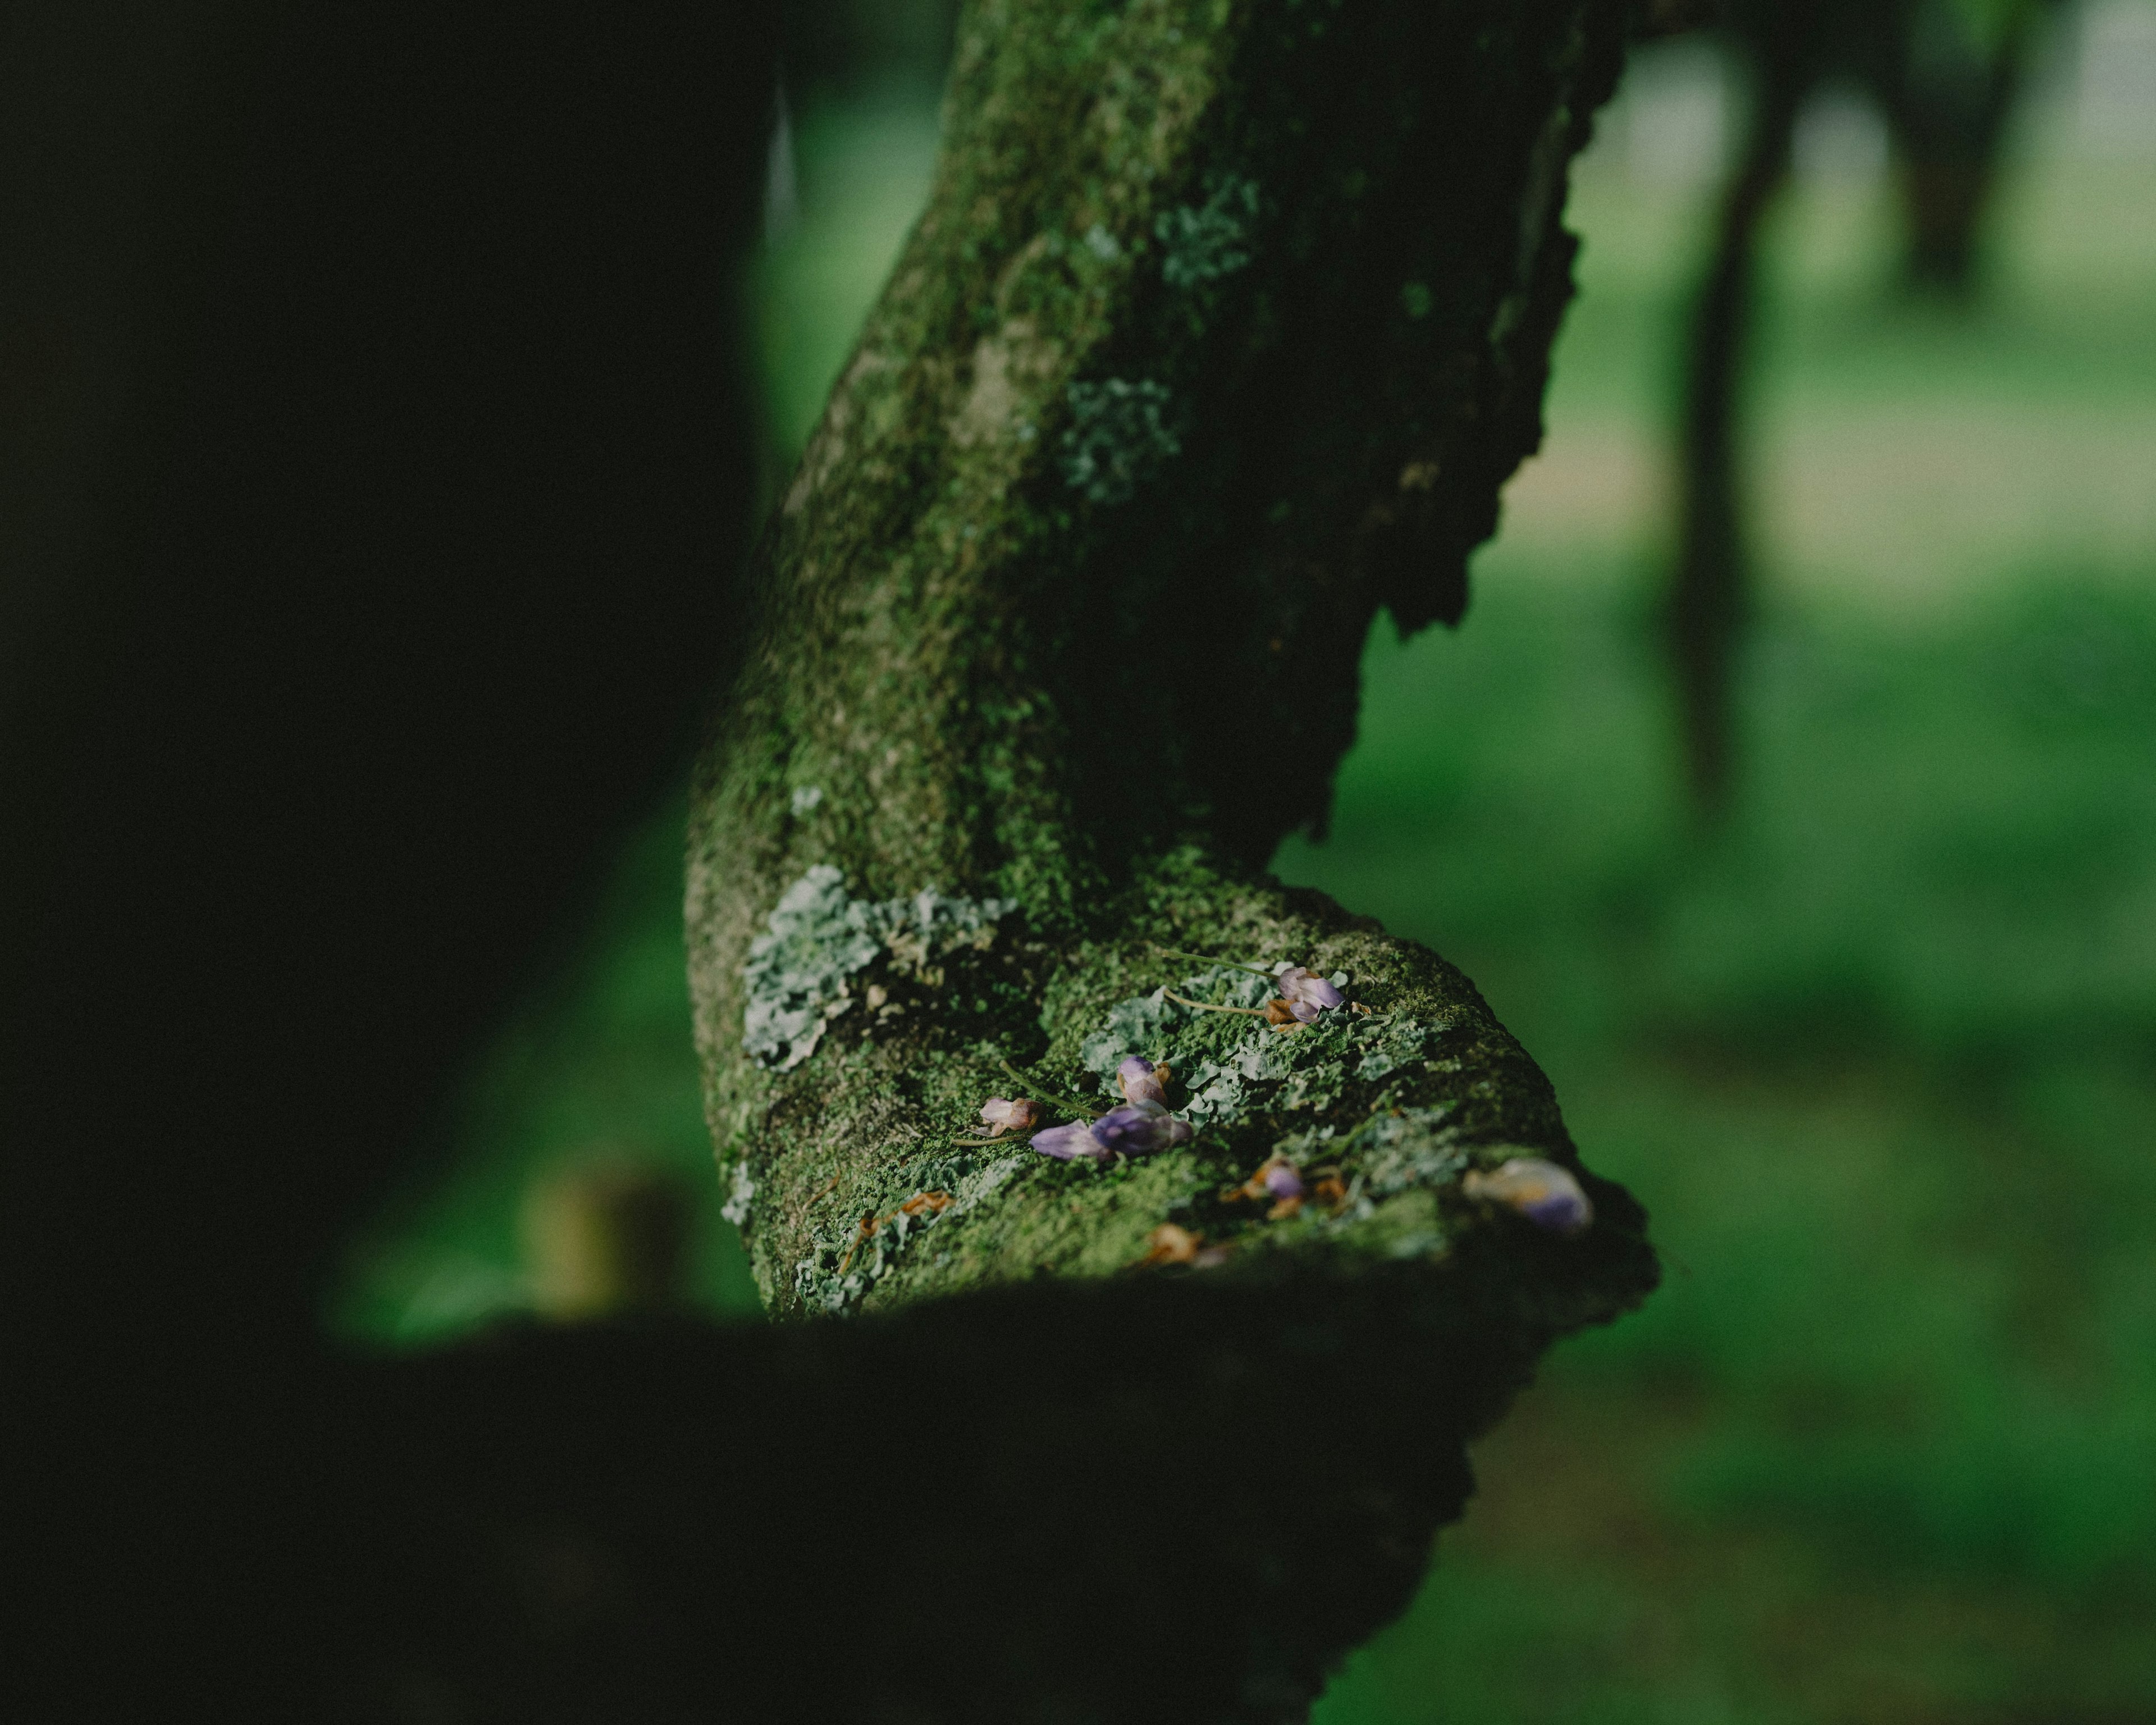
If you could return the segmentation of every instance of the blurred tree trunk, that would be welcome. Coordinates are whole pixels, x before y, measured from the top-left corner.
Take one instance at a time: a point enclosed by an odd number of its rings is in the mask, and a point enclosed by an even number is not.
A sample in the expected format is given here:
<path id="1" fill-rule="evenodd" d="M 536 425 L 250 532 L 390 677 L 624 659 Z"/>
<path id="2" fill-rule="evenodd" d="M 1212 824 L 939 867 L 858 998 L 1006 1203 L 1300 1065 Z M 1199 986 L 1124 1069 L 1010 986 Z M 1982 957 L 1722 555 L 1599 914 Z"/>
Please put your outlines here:
<path id="1" fill-rule="evenodd" d="M 1717 813 L 1730 791 L 1733 754 L 1733 685 L 1738 652 L 1752 604 L 1753 552 L 1748 533 L 1743 409 L 1753 326 L 1759 231 L 1774 197 L 1787 178 L 1796 116 L 1817 75 L 1816 47 L 1792 13 L 1776 13 L 1780 30 L 1765 33 L 1754 58 L 1753 100 L 1737 163 L 1722 195 L 1712 253 L 1692 305 L 1687 333 L 1681 444 L 1679 545 L 1666 619 L 1689 785 L 1702 809 Z"/>
<path id="2" fill-rule="evenodd" d="M 1911 286 L 1964 302 L 1975 292 L 1982 259 L 1981 234 L 1993 200 L 2006 131 L 2043 25 L 2057 0 L 2010 0 L 1988 11 L 1989 33 L 1980 33 L 1964 8 L 1911 6 L 1899 13 L 1902 25 L 1871 80 L 1900 157 L 1898 181 L 1907 234 L 1905 267 Z"/>
<path id="3" fill-rule="evenodd" d="M 1977 285 L 1982 225 L 1990 207 L 2005 133 L 2040 26 L 2055 0 L 2010 0 L 1984 37 L 1964 9 L 1945 0 L 1738 0 L 1723 21 L 1751 85 L 1743 137 L 1722 194 L 1715 238 L 1686 326 L 1677 555 L 1664 619 L 1688 783 L 1697 807 L 1712 817 L 1727 802 L 1735 771 L 1737 670 L 1757 578 L 1749 536 L 1744 403 L 1761 225 L 1789 170 L 1795 128 L 1804 103 L 1834 79 L 1845 80 L 1877 101 L 1893 143 L 1906 233 L 1905 271 L 1909 285 L 1965 304 Z"/>

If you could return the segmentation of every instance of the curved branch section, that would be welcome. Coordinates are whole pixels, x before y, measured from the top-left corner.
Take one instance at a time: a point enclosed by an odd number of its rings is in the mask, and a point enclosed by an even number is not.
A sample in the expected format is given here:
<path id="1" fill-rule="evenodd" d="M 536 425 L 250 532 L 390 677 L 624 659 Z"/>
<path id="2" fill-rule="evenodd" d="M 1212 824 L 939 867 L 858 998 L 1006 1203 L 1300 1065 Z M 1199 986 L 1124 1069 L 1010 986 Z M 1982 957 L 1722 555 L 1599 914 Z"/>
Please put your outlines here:
<path id="1" fill-rule="evenodd" d="M 1467 552 L 1495 526 L 1497 486 L 1535 444 L 1549 342 L 1570 288 L 1564 170 L 1618 69 L 1615 0 L 978 0 L 963 18 L 936 189 L 765 541 L 759 643 L 702 768 L 690 838 L 690 966 L 721 1173 L 772 1310 L 855 1316 L 853 1384 L 934 1383 L 933 1420 L 877 1399 L 876 1455 L 965 1455 L 974 1496 L 947 1575 L 916 1549 L 906 1573 L 924 1600 L 1050 1560 L 1055 1600 L 1012 1607 L 1009 1717 L 1050 1693 L 1123 1717 L 1174 1687 L 1198 1717 L 1298 1717 L 1330 1662 L 1404 1603 L 1432 1530 L 1460 1509 L 1466 1436 L 1493 1420 L 1553 1335 L 1618 1315 L 1655 1283 L 1639 1207 L 1580 1168 L 1546 1078 L 1442 958 L 1256 872 L 1287 829 L 1319 822 L 1355 718 L 1356 661 L 1380 603 L 1409 628 L 1463 610 Z M 1255 1519 L 1208 1509 L 1209 1468 L 1236 1468 L 1267 1461 Z M 1146 1590 L 1165 1538 L 1213 1579 Z M 1055 1507 L 1053 1546 L 980 1483 L 1009 1472 L 1013 1502 Z M 815 1352 L 828 1326 L 795 1326 L 782 1349 Z M 1096 1659 L 1096 1637 L 1157 1656 Z"/>
<path id="2" fill-rule="evenodd" d="M 767 1303 L 789 1316 L 905 1309 L 910 1344 L 1008 1300 L 1152 1311 L 1194 1373 L 1248 1348 L 1279 1315 L 1321 1354 L 1350 1332 L 1430 1383 L 1430 1433 L 1453 1441 L 1492 1420 L 1552 1336 L 1625 1310 L 1655 1279 L 1638 1207 L 1580 1168 L 1547 1081 L 1460 973 L 1432 953 L 1256 872 L 1284 832 L 1322 820 L 1332 771 L 1353 735 L 1358 655 L 1380 604 L 1409 628 L 1461 611 L 1466 554 L 1495 526 L 1497 487 L 1537 441 L 1548 345 L 1570 288 L 1563 177 L 1616 73 L 1623 8 L 1611 0 L 978 0 L 962 22 L 937 187 L 767 537 L 759 644 L 702 769 L 690 845 L 690 952 L 712 1126 Z M 1394 1483 L 1404 1507 L 1381 1537 L 1412 1553 L 1459 1500 Z M 1332 1440 L 1349 1447 L 1378 1404 L 1334 1389 Z M 1359 1630 L 1336 1625 L 1296 1658 L 1301 1682 Z M 1389 1608 L 1373 1594 L 1350 1615 L 1364 1630 Z"/>

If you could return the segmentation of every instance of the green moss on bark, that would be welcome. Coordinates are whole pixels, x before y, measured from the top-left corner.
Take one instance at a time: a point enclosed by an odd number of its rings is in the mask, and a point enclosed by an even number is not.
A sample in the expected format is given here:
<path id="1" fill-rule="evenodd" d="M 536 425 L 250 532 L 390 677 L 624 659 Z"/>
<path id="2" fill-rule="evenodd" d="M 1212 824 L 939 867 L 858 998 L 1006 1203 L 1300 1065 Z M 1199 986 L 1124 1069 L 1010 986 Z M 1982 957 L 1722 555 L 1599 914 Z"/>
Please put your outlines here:
<path id="1" fill-rule="evenodd" d="M 1548 1083 L 1460 974 L 1435 955 L 1256 871 L 1286 831 L 1322 822 L 1332 770 L 1353 733 L 1357 655 L 1381 604 L 1409 628 L 1460 612 L 1466 552 L 1494 527 L 1498 485 L 1536 442 L 1548 343 L 1570 287 L 1563 176 L 1616 70 L 1622 7 L 1599 0 L 978 0 L 962 20 L 936 187 L 766 538 L 758 645 L 701 769 L 690 845 L 690 949 L 713 1129 L 767 1299 L 782 1314 L 894 1308 L 1035 1280 L 1199 1276 L 1255 1289 L 1289 1277 L 1420 1287 L 1492 1327 L 1493 1381 L 1512 1382 L 1551 1335 L 1623 1310 L 1655 1276 L 1636 1205 L 1583 1171 L 1599 1219 L 1585 1237 L 1559 1242 L 1462 1197 L 1460 1174 L 1525 1151 L 1578 1168 Z M 1118 1007 L 1194 973 L 1161 947 L 1348 973 L 1373 1017 L 1254 1041 L 1250 1019 L 1163 1020 L 1170 1054 L 1205 1086 L 1189 1145 L 1105 1168 L 958 1142 L 1016 1064 L 1060 1091 L 1098 1093 L 1100 1037 Z M 818 1014 L 814 1050 L 783 1071 L 744 1048 L 753 939 L 812 869 L 854 903 L 901 902 L 929 887 L 1009 906 L 932 964 L 849 947 L 841 981 L 863 1008 Z M 1277 1222 L 1220 1195 L 1280 1148 L 1338 1168 L 1344 1196 Z M 1215 1268 L 1130 1270 L 1166 1221 L 1228 1249 Z M 786 997 L 792 1012 L 832 997 L 821 983 Z M 1463 1385 L 1463 1424 L 1495 1405 Z"/>

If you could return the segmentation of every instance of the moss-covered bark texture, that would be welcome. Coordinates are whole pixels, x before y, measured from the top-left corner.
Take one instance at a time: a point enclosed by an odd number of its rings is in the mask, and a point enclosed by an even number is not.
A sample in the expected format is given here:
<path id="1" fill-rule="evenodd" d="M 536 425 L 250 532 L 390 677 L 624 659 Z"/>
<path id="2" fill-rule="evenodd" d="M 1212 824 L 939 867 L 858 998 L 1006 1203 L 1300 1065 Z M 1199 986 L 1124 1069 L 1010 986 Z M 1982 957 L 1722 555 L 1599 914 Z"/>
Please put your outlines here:
<path id="1" fill-rule="evenodd" d="M 1433 953 L 1260 872 L 1281 835 L 1324 819 L 1332 773 L 1353 734 L 1358 653 L 1381 605 L 1406 629 L 1460 615 L 1467 552 L 1493 530 L 1500 484 L 1537 443 L 1548 347 L 1570 288 L 1564 176 L 1618 70 L 1624 8 L 1606 0 L 980 0 L 962 18 L 935 189 L 767 536 L 758 642 L 703 765 L 692 820 L 688 907 L 692 977 L 721 1169 L 770 1307 L 783 1316 L 898 1312 L 916 1343 L 948 1295 L 956 1335 L 1009 1290 L 1012 1312 L 1097 1295 L 1101 1322 L 1152 1309 L 1189 1373 L 1257 1351 L 1292 1377 L 1352 1327 L 1363 1397 L 1327 1377 L 1342 1422 L 1325 1476 L 1352 1493 L 1356 1421 L 1412 1376 L 1425 1426 L 1450 1441 L 1492 1420 L 1550 1337 L 1635 1302 L 1656 1274 L 1636 1205 L 1583 1171 L 1594 1225 L 1565 1239 L 1466 1194 L 1463 1175 L 1522 1154 L 1578 1166 L 1548 1082 L 1460 974 Z M 1262 1682 L 1239 1654 L 1218 1717 L 1291 1717 L 1337 1652 L 1403 1599 L 1424 1539 L 1465 1490 L 1456 1445 L 1339 1563 L 1295 1559 L 1305 1575 L 1380 1574 L 1309 1633 L 1307 1589 L 1275 1587 Z M 1189 1143 L 1105 1164 L 1050 1161 L 1018 1140 L 967 1142 L 989 1096 L 1059 1097 L 1043 1123 L 1109 1106 L 1116 1059 L 1168 1059 Z M 1296 1031 L 1176 1003 L 1255 1005 L 1283 962 L 1342 977 L 1351 1004 Z M 1235 1192 L 1276 1152 L 1300 1167 L 1312 1194 L 1292 1214 Z M 1247 1440 L 1222 1414 L 1223 1466 Z"/>

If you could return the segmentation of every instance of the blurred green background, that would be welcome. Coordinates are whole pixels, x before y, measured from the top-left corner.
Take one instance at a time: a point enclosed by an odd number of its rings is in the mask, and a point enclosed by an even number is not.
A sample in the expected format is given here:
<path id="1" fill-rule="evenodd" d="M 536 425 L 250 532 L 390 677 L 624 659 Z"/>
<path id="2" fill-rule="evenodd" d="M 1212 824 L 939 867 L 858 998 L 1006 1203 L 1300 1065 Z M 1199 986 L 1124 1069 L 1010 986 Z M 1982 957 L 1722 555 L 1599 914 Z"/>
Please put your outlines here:
<path id="1" fill-rule="evenodd" d="M 1342 772 L 1331 837 L 1284 845 L 1276 866 L 1459 961 L 1553 1076 L 1585 1156 L 1650 1205 L 1671 1274 L 1643 1312 L 1556 1351 L 1537 1387 L 1476 1452 L 1481 1491 L 1404 1618 L 1353 1659 L 1317 1710 L 1322 1725 L 1438 1722 L 2121 1721 L 2156 1718 L 2156 6 L 2118 0 L 2070 14 L 2051 39 L 2017 129 L 1984 295 L 1962 311 L 1899 290 L 1888 171 L 1877 121 L 1845 95 L 1816 102 L 1799 137 L 1797 182 L 1772 223 L 1754 393 L 1766 602 L 1744 670 L 1741 790 L 1725 827 L 1703 832 L 1685 805 L 1652 609 L 1666 557 L 1675 353 L 1734 100 L 1725 68 L 1697 41 L 1644 49 L 1574 183 L 1582 291 L 1559 347 L 1545 450 L 1513 483 L 1465 626 L 1401 644 L 1382 619 L 1368 649 L 1363 731 Z M 689 1043 L 680 952 L 678 803 L 638 834 L 578 956 L 508 1026 L 470 1086 L 453 1173 L 403 1206 L 358 1252 L 341 1317 L 374 1339 L 420 1342 L 535 1301 L 536 1194 L 579 1168 L 634 1164 L 674 1170 L 697 1209 L 695 1289 L 716 1310 L 754 1310 L 739 1241 L 718 1218 Z M 755 296 L 776 474 L 799 448 L 925 191 L 935 147 L 934 88 L 916 72 L 798 91 L 781 150 Z"/>

